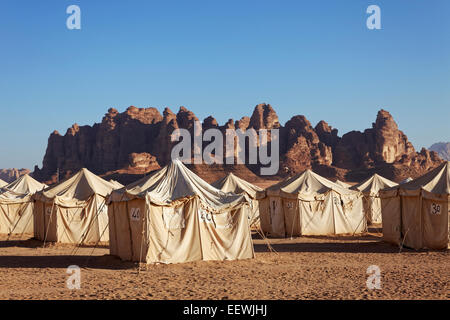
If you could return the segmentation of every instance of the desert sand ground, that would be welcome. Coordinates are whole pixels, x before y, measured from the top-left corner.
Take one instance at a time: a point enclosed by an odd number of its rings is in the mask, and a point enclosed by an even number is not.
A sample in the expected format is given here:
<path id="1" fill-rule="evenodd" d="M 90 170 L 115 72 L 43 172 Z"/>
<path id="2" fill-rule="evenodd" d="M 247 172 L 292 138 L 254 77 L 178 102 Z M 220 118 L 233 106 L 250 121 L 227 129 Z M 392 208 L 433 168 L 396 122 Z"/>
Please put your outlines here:
<path id="1" fill-rule="evenodd" d="M 269 239 L 270 243 L 275 252 L 269 250 L 265 240 L 254 239 L 256 258 L 251 260 L 198 262 L 169 265 L 142 265 L 139 274 L 137 264 L 122 261 L 110 255 L 108 248 L 80 247 L 72 257 L 74 247 L 69 245 L 51 244 L 46 246 L 30 237 L 13 237 L 7 240 L 7 236 L 0 236 L 0 299 L 445 299 L 449 299 L 450 262 L 448 251 L 418 252 L 406 249 L 399 252 L 399 248 L 380 241 L 380 234 L 373 232 L 362 236 L 350 237 L 302 237 L 290 239 Z M 81 290 L 69 290 L 66 286 L 67 275 L 66 268 L 70 265 L 81 266 Z M 370 290 L 366 288 L 367 268 L 371 265 L 378 265 L 381 270 L 381 290 Z"/>

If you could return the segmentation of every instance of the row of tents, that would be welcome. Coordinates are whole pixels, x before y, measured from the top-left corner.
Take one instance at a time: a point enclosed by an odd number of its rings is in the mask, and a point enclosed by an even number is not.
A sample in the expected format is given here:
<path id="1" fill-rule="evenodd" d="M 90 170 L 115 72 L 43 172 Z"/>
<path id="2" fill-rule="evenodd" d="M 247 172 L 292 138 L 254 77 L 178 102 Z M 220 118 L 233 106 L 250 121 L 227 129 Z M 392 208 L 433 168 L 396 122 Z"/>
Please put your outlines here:
<path id="1" fill-rule="evenodd" d="M 38 240 L 80 244 L 87 243 L 109 242 L 111 254 L 118 256 L 124 260 L 171 263 L 199 260 L 228 260 L 254 257 L 250 228 L 255 228 L 270 236 L 279 237 L 310 235 L 357 234 L 367 231 L 367 225 L 371 223 L 383 223 L 383 240 L 416 249 L 425 248 L 438 249 L 447 248 L 449 241 L 450 168 L 448 161 L 420 178 L 399 185 L 378 175 L 374 175 L 362 183 L 352 186 L 339 182 L 333 182 L 309 170 L 280 182 L 264 190 L 234 175 L 230 174 L 211 185 L 193 173 L 178 160 L 174 160 L 164 168 L 125 187 L 114 181 L 107 181 L 84 169 L 65 181 L 49 188 L 26 175 L 0 189 L 0 233 L 33 233 Z"/>

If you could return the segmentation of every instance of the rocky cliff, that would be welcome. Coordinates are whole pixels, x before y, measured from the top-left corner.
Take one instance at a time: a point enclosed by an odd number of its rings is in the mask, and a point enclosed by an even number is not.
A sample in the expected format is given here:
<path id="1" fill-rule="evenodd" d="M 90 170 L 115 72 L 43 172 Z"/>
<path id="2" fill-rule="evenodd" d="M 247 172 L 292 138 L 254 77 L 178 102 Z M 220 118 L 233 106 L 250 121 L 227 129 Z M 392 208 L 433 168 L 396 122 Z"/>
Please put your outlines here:
<path id="1" fill-rule="evenodd" d="M 436 152 L 423 149 L 417 153 L 406 136 L 398 127 L 390 113 L 384 110 L 380 110 L 372 126 L 363 132 L 352 131 L 340 137 L 338 131 L 324 121 L 320 121 L 314 128 L 304 115 L 296 115 L 282 126 L 274 109 L 269 104 L 258 104 L 250 117 L 244 117 L 236 121 L 229 119 L 224 125 L 220 125 L 212 116 L 205 118 L 202 123 L 203 129 L 216 128 L 223 132 L 227 129 L 280 129 L 280 169 L 277 177 L 283 177 L 306 169 L 311 168 L 328 177 L 354 181 L 361 179 L 374 172 L 378 172 L 391 179 L 400 179 L 407 175 L 416 176 L 437 165 L 442 161 Z M 165 165 L 170 159 L 170 153 L 173 146 L 170 136 L 174 129 L 183 128 L 193 132 L 194 122 L 199 120 L 193 112 L 182 106 L 176 114 L 166 107 L 162 114 L 155 108 L 137 108 L 132 106 L 122 113 L 113 108 L 109 109 L 100 123 L 92 126 L 79 126 L 75 123 L 63 136 L 56 131 L 50 135 L 42 169 L 35 167 L 34 176 L 43 181 L 55 181 L 57 171 L 62 178 L 85 166 L 97 174 L 109 174 L 120 180 L 120 174 L 144 174 Z M 257 179 L 258 165 L 237 166 L 215 165 L 211 167 L 204 165 L 195 165 L 191 167 L 200 174 L 211 171 L 211 181 L 225 172 L 237 170 L 251 181 Z"/>

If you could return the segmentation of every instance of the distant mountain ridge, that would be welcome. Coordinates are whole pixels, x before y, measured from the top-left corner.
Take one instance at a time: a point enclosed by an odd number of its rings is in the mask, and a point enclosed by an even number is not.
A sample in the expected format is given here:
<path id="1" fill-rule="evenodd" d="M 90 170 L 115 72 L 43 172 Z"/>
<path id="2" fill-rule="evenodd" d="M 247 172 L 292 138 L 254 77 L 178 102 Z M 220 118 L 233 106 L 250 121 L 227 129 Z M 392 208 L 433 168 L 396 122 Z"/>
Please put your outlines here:
<path id="1" fill-rule="evenodd" d="M 0 169 L 0 179 L 5 181 L 9 183 L 14 181 L 23 175 L 28 174 L 31 172 L 29 171 L 31 170 L 22 168 L 22 169 L 11 168 L 9 169 Z"/>
<path id="2" fill-rule="evenodd" d="M 372 127 L 361 132 L 351 131 L 340 137 L 337 130 L 324 121 L 320 121 L 314 128 L 304 115 L 295 115 L 283 125 L 279 122 L 277 114 L 270 104 L 262 104 L 256 106 L 251 116 L 235 121 L 231 119 L 221 126 L 211 115 L 203 120 L 203 129 L 216 128 L 223 132 L 227 129 L 280 129 L 280 169 L 277 176 L 281 178 L 310 168 L 326 177 L 348 181 L 359 181 L 376 172 L 392 180 L 400 180 L 410 176 L 414 177 L 438 165 L 442 160 L 437 153 L 423 148 L 420 152 L 416 152 L 406 135 L 400 130 L 390 113 L 385 110 L 380 110 Z M 97 174 L 106 174 L 121 182 L 126 183 L 121 177 L 146 173 L 166 165 L 170 159 L 171 150 L 175 143 L 170 141 L 170 136 L 174 129 L 183 128 L 193 131 L 194 121 L 200 121 L 193 112 L 182 106 L 176 114 L 166 107 L 162 114 L 155 108 L 139 108 L 132 106 L 121 113 L 111 107 L 100 122 L 90 126 L 79 126 L 75 123 L 63 136 L 55 130 L 49 137 L 42 168 L 35 167 L 34 176 L 38 180 L 48 182 L 55 181 L 57 170 L 62 178 L 85 167 Z M 192 165 L 191 168 L 207 180 L 219 179 L 226 172 L 234 172 L 238 176 L 250 179 L 258 179 L 259 165 Z"/>
<path id="3" fill-rule="evenodd" d="M 450 142 L 440 142 L 432 145 L 429 149 L 429 150 L 437 152 L 441 158 L 447 161 L 450 161 Z"/>

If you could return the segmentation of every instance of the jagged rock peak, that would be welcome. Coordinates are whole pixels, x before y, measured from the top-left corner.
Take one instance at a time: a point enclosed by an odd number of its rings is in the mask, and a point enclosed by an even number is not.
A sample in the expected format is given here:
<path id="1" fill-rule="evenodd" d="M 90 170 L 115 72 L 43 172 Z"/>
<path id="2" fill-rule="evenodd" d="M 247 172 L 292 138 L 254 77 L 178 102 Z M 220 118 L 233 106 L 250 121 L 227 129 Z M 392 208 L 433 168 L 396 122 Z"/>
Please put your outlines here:
<path id="1" fill-rule="evenodd" d="M 176 119 L 180 128 L 185 128 L 187 129 L 193 127 L 193 122 L 195 121 L 199 121 L 198 119 L 193 112 L 189 110 L 183 106 L 181 106 L 176 116 Z"/>
<path id="2" fill-rule="evenodd" d="M 80 131 L 80 128 L 78 124 L 76 123 L 74 123 L 69 129 L 68 127 L 66 134 L 74 136 L 75 135 Z"/>
<path id="3" fill-rule="evenodd" d="M 225 129 L 235 129 L 234 121 L 233 119 L 229 119 L 225 124 L 223 127 Z"/>
<path id="4" fill-rule="evenodd" d="M 323 120 L 321 120 L 316 126 L 315 128 L 316 132 L 322 132 L 331 133 L 333 128 L 332 127 L 328 125 L 328 123 Z"/>
<path id="5" fill-rule="evenodd" d="M 131 106 L 126 109 L 125 114 L 129 116 L 131 119 L 135 119 L 143 123 L 147 124 L 156 123 L 162 121 L 163 117 L 157 109 L 153 107 L 145 108 L 138 108 L 134 106 Z"/>
<path id="6" fill-rule="evenodd" d="M 255 130 L 264 129 L 268 129 L 279 128 L 280 126 L 278 117 L 276 113 L 270 104 L 261 103 L 263 104 L 258 104 L 255 108 L 251 117 L 249 127 L 253 127 Z"/>
<path id="7" fill-rule="evenodd" d="M 208 117 L 204 119 L 203 124 L 203 129 L 215 128 L 219 126 L 217 121 L 214 117 L 210 116 L 208 116 Z"/>
<path id="8" fill-rule="evenodd" d="M 376 121 L 372 126 L 374 129 L 378 129 L 387 128 L 393 131 L 398 130 L 398 126 L 393 117 L 389 112 L 383 109 L 382 109 L 378 111 Z"/>
<path id="9" fill-rule="evenodd" d="M 246 116 L 245 116 L 235 122 L 235 127 L 241 129 L 241 130 L 245 130 L 249 127 L 250 123 L 250 118 Z"/>
<path id="10" fill-rule="evenodd" d="M 112 107 L 108 109 L 108 113 L 106 114 L 113 115 L 117 115 L 119 113 L 118 110 Z"/>
<path id="11" fill-rule="evenodd" d="M 165 107 L 163 112 L 163 116 L 166 117 L 170 116 L 175 115 L 171 110 L 170 108 L 166 107 Z"/>

